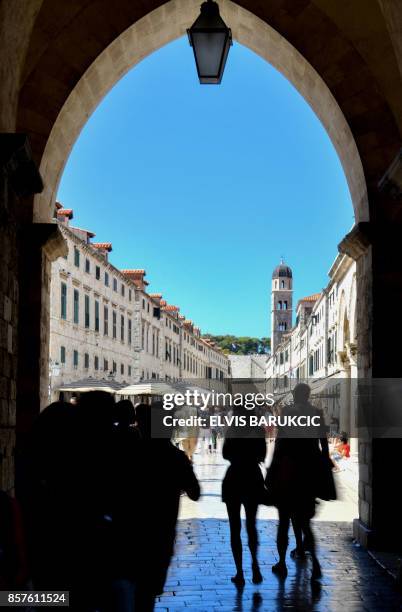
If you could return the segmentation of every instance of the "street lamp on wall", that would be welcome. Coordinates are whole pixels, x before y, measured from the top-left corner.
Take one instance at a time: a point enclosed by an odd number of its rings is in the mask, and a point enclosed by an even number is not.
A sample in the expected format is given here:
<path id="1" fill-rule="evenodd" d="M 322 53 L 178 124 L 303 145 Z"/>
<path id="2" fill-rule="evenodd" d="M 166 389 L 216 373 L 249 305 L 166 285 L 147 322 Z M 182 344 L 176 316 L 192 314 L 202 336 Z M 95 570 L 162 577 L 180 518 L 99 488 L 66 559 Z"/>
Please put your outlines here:
<path id="1" fill-rule="evenodd" d="M 193 48 L 198 76 L 201 84 L 220 84 L 221 82 L 230 46 L 232 45 L 232 34 L 230 28 L 227 27 L 220 15 L 218 4 L 212 0 L 208 0 L 201 5 L 201 11 L 199 16 L 193 24 L 187 31 L 190 44 Z"/>

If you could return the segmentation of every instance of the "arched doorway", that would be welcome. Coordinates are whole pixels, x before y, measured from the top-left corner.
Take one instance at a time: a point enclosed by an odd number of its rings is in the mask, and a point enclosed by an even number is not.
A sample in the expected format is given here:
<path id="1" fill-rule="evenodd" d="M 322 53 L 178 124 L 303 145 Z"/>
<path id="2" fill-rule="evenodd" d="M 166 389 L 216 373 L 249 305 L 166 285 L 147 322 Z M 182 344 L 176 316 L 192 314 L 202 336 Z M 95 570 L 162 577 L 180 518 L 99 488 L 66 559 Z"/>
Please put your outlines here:
<path id="1" fill-rule="evenodd" d="M 401 218 L 391 197 L 399 197 L 398 187 L 387 190 L 393 181 L 393 171 L 387 172 L 401 145 L 402 118 L 400 108 L 402 98 L 401 53 L 397 35 L 401 12 L 391 0 L 368 4 L 362 0 L 344 4 L 306 0 L 297 5 L 284 1 L 263 8 L 250 0 L 237 3 L 221 0 L 222 14 L 233 30 L 235 38 L 267 59 L 291 80 L 312 106 L 324 124 L 342 161 L 352 195 L 357 225 L 339 247 L 357 260 L 357 294 L 360 305 L 356 333 L 359 343 L 358 370 L 363 375 L 400 375 L 400 365 L 384 358 L 387 348 L 381 293 L 389 288 L 397 301 L 402 280 L 397 264 L 397 240 Z M 152 2 L 147 6 L 121 1 L 121 11 L 113 13 L 108 2 L 100 0 L 55 6 L 51 0 L 36 0 L 24 16 L 2 7 L 8 30 L 15 30 L 17 43 L 9 54 L 9 69 L 6 74 L 1 117 L 4 130 L 26 132 L 31 138 L 33 157 L 41 171 L 45 184 L 43 193 L 25 207 L 15 224 L 35 221 L 38 227 L 28 230 L 27 239 L 12 248 L 19 254 L 20 268 L 13 271 L 15 281 L 20 287 L 19 298 L 14 298 L 20 321 L 12 329 L 18 344 L 18 374 L 15 379 L 19 409 L 16 421 L 23 432 L 39 407 L 47 375 L 47 338 L 48 258 L 59 254 L 62 247 L 53 228 L 47 226 L 57 185 L 69 151 L 87 117 L 106 92 L 123 73 L 148 53 L 183 33 L 198 11 L 198 2 Z M 373 455 L 362 447 L 361 456 L 364 466 L 360 514 L 364 524 L 382 531 L 381 512 L 373 515 L 372 506 L 387 507 L 387 480 L 379 479 L 373 490 L 371 463 Z M 381 452 L 383 464 L 394 459 L 393 451 Z M 1 48 L 10 46 L 8 37 L 2 37 Z M 23 263 L 29 259 L 32 265 L 29 274 Z"/>

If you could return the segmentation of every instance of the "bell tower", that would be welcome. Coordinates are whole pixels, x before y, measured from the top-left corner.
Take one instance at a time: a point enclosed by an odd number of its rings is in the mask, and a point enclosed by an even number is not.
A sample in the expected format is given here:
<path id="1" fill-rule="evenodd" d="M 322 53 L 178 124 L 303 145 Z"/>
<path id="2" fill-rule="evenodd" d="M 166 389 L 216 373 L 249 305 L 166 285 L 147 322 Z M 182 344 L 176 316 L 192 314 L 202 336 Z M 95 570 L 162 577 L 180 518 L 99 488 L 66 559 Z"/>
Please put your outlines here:
<path id="1" fill-rule="evenodd" d="M 274 270 L 272 276 L 271 299 L 271 353 L 273 354 L 280 343 L 283 335 L 291 329 L 292 325 L 292 301 L 293 297 L 292 274 L 291 268 L 284 263 L 283 258 L 280 264 Z"/>

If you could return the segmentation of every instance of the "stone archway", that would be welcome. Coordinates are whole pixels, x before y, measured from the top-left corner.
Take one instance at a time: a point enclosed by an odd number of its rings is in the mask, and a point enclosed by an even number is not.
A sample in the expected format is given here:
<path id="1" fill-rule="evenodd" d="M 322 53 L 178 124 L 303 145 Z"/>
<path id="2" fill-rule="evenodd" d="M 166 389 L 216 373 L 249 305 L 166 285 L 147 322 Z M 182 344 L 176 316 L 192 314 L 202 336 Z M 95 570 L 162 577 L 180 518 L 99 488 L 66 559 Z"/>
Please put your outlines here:
<path id="1" fill-rule="evenodd" d="M 1 347 L 1 399 L 7 403 L 7 427 L 14 428 L 16 396 L 18 405 L 17 426 L 24 431 L 39 408 L 40 396 L 46 383 L 48 270 L 49 260 L 60 252 L 53 225 L 49 224 L 54 196 L 67 156 L 86 119 L 114 82 L 138 61 L 157 48 L 182 34 L 199 11 L 199 0 L 150 0 L 146 3 L 129 0 L 119 0 L 119 10 L 114 10 L 109 0 L 76 0 L 73 4 L 55 0 L 25 0 L 19 4 L 0 1 L 0 78 L 3 86 L 0 95 L 0 124 L 2 131 L 27 133 L 30 138 L 34 161 L 41 170 L 45 184 L 43 194 L 33 200 L 21 200 L 10 191 L 7 175 L 1 184 L 0 201 L 8 227 L 4 233 L 4 264 L 8 278 L 7 287 L 0 286 L 1 322 L 8 335 L 8 347 Z M 400 158 L 396 157 L 402 145 L 402 52 L 401 41 L 402 7 L 397 0 L 301 0 L 297 3 L 284 0 L 262 3 L 255 0 L 220 1 L 222 12 L 236 39 L 267 59 L 292 81 L 322 120 L 342 162 L 353 199 L 356 225 L 338 247 L 357 261 L 356 288 L 359 304 L 356 320 L 356 335 L 359 341 L 358 371 L 368 376 L 401 376 L 402 368 L 388 349 L 387 313 L 383 294 L 392 298 L 395 310 L 401 307 L 402 283 L 399 248 L 402 225 L 401 207 L 394 202 L 401 197 Z M 360 447 L 361 477 L 360 515 L 364 526 L 395 543 L 395 525 L 400 507 L 394 506 L 394 520 L 382 520 L 391 505 L 393 486 L 385 466 L 394 466 L 402 456 L 396 444 L 374 445 L 370 441 Z M 13 440 L 9 437 L 6 456 L 11 467 Z M 402 343 L 402 330 L 394 329 L 394 344 Z"/>
<path id="2" fill-rule="evenodd" d="M 164 45 L 185 34 L 187 26 L 192 23 L 199 10 L 199 0 L 170 0 L 133 24 L 101 52 L 81 77 L 67 98 L 53 125 L 43 152 L 39 169 L 44 181 L 44 191 L 34 197 L 33 223 L 47 223 L 52 219 L 56 195 L 60 179 L 72 147 L 89 117 L 115 83 L 143 59 Z M 230 26 L 235 40 L 252 50 L 282 73 L 295 87 L 308 103 L 319 118 L 326 130 L 341 161 L 350 189 L 356 223 L 367 223 L 370 218 L 368 195 L 362 162 L 352 131 L 338 103 L 325 82 L 302 54 L 272 27 L 255 15 L 230 0 L 220 0 L 220 7 L 223 18 Z M 345 312 L 342 324 L 343 334 L 348 333 L 348 322 L 345 303 Z M 349 430 L 350 417 L 343 415 L 343 430 Z M 350 388 L 348 384 L 347 388 L 348 398 L 343 398 L 343 406 L 350 407 Z M 350 367 L 344 375 L 350 379 Z"/>
<path id="3" fill-rule="evenodd" d="M 171 0 L 141 19 L 126 30 L 99 55 L 81 78 L 65 102 L 53 126 L 41 159 L 40 170 L 45 186 L 44 191 L 34 199 L 34 222 L 47 222 L 52 216 L 56 192 L 63 169 L 72 147 L 87 119 L 106 94 L 123 75 L 145 57 L 169 42 L 186 34 L 186 29 L 193 21 L 199 10 L 199 0 Z M 323 124 L 340 158 L 348 183 L 353 203 L 356 222 L 369 221 L 368 196 L 362 163 L 350 128 L 337 102 L 324 81 L 304 57 L 283 37 L 268 24 L 230 0 L 220 0 L 221 15 L 230 26 L 235 40 L 249 48 L 276 68 L 290 81 L 310 105 Z"/>

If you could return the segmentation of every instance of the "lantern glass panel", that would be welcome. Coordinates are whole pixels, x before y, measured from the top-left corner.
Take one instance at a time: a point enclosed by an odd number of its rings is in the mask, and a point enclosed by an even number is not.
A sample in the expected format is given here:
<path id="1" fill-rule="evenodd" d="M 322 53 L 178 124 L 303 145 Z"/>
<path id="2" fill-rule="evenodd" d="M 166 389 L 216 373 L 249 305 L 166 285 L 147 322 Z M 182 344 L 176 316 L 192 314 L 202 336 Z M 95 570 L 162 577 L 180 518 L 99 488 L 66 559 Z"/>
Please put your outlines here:
<path id="1" fill-rule="evenodd" d="M 200 78 L 206 77 L 215 78 L 219 77 L 226 45 L 227 35 L 225 32 L 194 32 L 192 33 L 194 51 L 196 58 L 198 72 Z"/>

